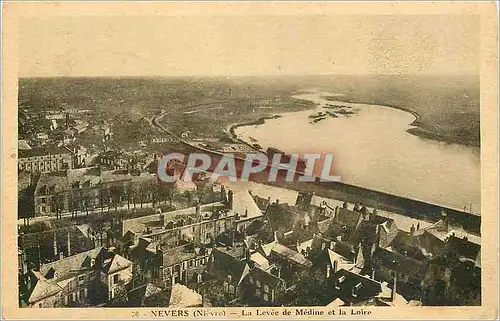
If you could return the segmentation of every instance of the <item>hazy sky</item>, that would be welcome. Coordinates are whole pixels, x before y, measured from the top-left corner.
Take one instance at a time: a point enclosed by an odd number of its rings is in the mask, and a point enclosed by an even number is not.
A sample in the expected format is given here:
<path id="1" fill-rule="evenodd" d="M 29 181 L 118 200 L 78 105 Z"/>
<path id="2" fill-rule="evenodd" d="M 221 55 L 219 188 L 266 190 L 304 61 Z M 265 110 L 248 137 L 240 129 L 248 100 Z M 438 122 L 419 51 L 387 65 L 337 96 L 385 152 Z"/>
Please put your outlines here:
<path id="1" fill-rule="evenodd" d="M 53 18 L 29 18 L 20 21 L 20 55 L 19 68 L 21 77 L 40 76 L 135 76 L 158 75 L 169 76 L 192 75 L 230 75 L 345 74 L 390 74 L 401 73 L 446 74 L 479 73 L 479 20 L 473 16 L 451 16 L 428 15 L 424 16 L 203 16 L 178 17 L 142 16 Z"/>

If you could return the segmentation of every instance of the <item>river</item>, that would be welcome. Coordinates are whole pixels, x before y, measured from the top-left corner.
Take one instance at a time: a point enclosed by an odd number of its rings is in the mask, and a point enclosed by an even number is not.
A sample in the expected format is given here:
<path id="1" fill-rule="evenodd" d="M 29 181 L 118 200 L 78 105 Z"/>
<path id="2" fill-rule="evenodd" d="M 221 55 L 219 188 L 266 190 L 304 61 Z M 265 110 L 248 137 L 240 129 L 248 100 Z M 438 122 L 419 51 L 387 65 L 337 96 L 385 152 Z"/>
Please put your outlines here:
<path id="1" fill-rule="evenodd" d="M 416 117 L 411 113 L 391 107 L 326 100 L 325 96 L 336 97 L 340 100 L 342 95 L 312 90 L 293 97 L 308 100 L 318 104 L 316 110 L 283 113 L 280 118 L 266 120 L 264 124 L 238 127 L 234 131 L 240 139 L 250 143 L 258 142 L 263 148 L 275 147 L 287 153 L 333 153 L 335 158 L 335 174 L 341 176 L 342 182 L 392 194 L 452 208 L 480 213 L 480 149 L 463 145 L 446 143 L 418 137 L 406 132 Z M 329 116 L 315 123 L 310 116 L 317 113 L 336 110 L 324 108 L 327 104 L 345 106 L 343 111 L 353 111 L 352 115 L 340 114 L 335 118 Z"/>

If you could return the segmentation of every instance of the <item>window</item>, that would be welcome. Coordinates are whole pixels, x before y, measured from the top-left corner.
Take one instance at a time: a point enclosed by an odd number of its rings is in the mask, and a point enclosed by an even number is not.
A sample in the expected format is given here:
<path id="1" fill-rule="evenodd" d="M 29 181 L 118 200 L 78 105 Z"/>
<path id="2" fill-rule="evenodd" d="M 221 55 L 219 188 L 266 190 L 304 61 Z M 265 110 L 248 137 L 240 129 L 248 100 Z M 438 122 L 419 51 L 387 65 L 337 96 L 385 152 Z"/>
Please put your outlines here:
<path id="1" fill-rule="evenodd" d="M 38 307 L 41 308 L 42 308 L 42 303 L 39 303 Z"/>
<path id="2" fill-rule="evenodd" d="M 269 301 L 269 297 L 267 293 L 266 294 L 265 292 L 263 297 L 265 301 Z"/>
<path id="3" fill-rule="evenodd" d="M 119 281 L 119 274 L 115 274 L 113 277 L 113 284 L 117 284 Z"/>
<path id="4" fill-rule="evenodd" d="M 253 277 L 251 276 L 249 276 L 249 283 L 252 284 L 254 283 Z"/>
<path id="5" fill-rule="evenodd" d="M 269 293 L 269 289 L 268 285 L 264 285 L 264 291 L 265 293 Z"/>
<path id="6" fill-rule="evenodd" d="M 259 287 L 260 289 L 261 285 L 261 282 L 258 280 L 256 280 L 256 284 L 258 288 Z"/>
<path id="7" fill-rule="evenodd" d="M 79 299 L 80 301 L 84 301 L 85 299 L 85 289 L 84 291 L 83 289 L 79 291 Z"/>
<path id="8" fill-rule="evenodd" d="M 91 271 L 90 274 L 90 276 L 89 276 L 92 281 L 94 279 L 96 274 L 95 275 L 95 271 Z"/>
<path id="9" fill-rule="evenodd" d="M 84 283 L 85 279 L 85 275 L 80 275 L 78 278 L 78 283 L 81 287 Z"/>
<path id="10" fill-rule="evenodd" d="M 259 288 L 257 288 L 255 293 L 257 297 L 260 297 L 261 296 L 261 292 Z"/>

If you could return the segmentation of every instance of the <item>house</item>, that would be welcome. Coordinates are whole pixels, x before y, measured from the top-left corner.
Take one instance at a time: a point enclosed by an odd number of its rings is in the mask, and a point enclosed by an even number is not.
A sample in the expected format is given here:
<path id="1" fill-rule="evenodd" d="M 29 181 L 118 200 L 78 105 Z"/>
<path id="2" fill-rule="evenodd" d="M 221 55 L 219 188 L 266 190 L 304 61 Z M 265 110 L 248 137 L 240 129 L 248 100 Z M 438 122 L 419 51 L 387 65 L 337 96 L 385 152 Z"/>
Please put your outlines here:
<path id="1" fill-rule="evenodd" d="M 279 275 L 280 271 L 279 268 L 265 270 L 259 267 L 252 267 L 246 278 L 244 289 L 245 287 L 244 296 L 245 302 L 253 306 L 279 305 L 281 303 L 286 291 L 286 283 Z M 274 272 L 274 274 L 270 272 Z"/>
<path id="2" fill-rule="evenodd" d="M 250 265 L 244 260 L 243 260 L 233 253 L 216 248 L 212 252 L 208 272 L 209 277 L 218 285 L 220 286 L 222 290 L 226 295 L 234 300 L 241 299 L 244 295 L 245 286 L 244 280 L 250 271 Z"/>
<path id="3" fill-rule="evenodd" d="M 187 285 L 189 280 L 188 271 L 193 268 L 201 267 L 209 263 L 210 254 L 212 250 L 210 248 L 198 247 L 191 243 L 190 243 L 162 253 L 162 263 L 161 270 L 163 282 L 174 284 L 179 283 Z"/>
<path id="4" fill-rule="evenodd" d="M 28 269 L 38 269 L 40 265 L 65 257 L 72 256 L 89 250 L 94 247 L 94 243 L 84 230 L 83 226 L 70 226 L 68 227 L 35 233 L 21 234 L 18 237 L 18 249 L 24 253 L 24 259 L 22 263 L 26 265 Z"/>
<path id="5" fill-rule="evenodd" d="M 38 271 L 32 270 L 28 283 L 29 292 L 25 302 L 27 306 L 36 308 L 74 306 L 80 304 L 96 305 L 113 299 L 117 288 L 127 283 L 132 278 L 132 262 L 124 258 L 108 249 L 102 247 L 94 249 L 47 264 L 42 265 Z"/>
<path id="6" fill-rule="evenodd" d="M 392 283 L 392 287 L 389 288 L 388 283 L 380 282 L 363 275 L 343 269 L 341 269 L 333 275 L 334 301 L 336 306 L 391 306 L 406 305 L 407 301 L 397 292 L 397 288 L 394 281 Z"/>
<path id="7" fill-rule="evenodd" d="M 232 211 L 236 214 L 236 227 L 237 231 L 241 232 L 245 231 L 250 224 L 255 221 L 263 217 L 263 215 L 261 210 L 256 203 L 254 199 L 248 191 L 242 191 L 234 193 L 233 198 L 233 207 Z"/>
<path id="8" fill-rule="evenodd" d="M 18 169 L 33 173 L 44 173 L 64 170 L 73 168 L 74 166 L 72 155 L 68 150 L 58 147 L 48 147 L 44 148 L 22 149 L 18 150 Z"/>
<path id="9" fill-rule="evenodd" d="M 392 282 L 396 276 L 401 295 L 407 298 L 414 299 L 420 299 L 422 288 L 422 281 L 427 271 L 428 265 L 427 261 L 421 261 L 412 257 L 407 256 L 381 248 L 377 248 L 374 252 L 372 258 L 374 278 L 381 281 Z"/>

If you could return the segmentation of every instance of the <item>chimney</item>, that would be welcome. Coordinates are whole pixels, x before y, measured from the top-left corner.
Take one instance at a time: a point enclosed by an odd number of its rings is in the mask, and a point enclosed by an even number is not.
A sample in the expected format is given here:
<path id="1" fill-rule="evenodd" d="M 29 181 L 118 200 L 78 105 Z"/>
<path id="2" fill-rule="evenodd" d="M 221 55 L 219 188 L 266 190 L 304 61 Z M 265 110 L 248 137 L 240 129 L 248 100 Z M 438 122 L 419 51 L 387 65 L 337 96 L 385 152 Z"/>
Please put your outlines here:
<path id="1" fill-rule="evenodd" d="M 67 252 L 68 254 L 66 255 L 71 256 L 71 243 L 70 234 L 68 231 L 67 236 Z"/>
<path id="2" fill-rule="evenodd" d="M 221 185 L 221 198 L 224 202 L 227 198 L 227 195 L 226 190 L 224 186 L 225 185 Z"/>
<path id="3" fill-rule="evenodd" d="M 233 208 L 233 192 L 234 191 L 230 190 L 228 192 L 228 199 L 227 201 L 229 209 L 232 210 Z"/>
<path id="4" fill-rule="evenodd" d="M 56 232 L 54 232 L 53 237 L 54 235 L 53 240 L 53 247 L 54 257 L 57 258 L 58 256 L 58 252 L 57 239 Z"/>
<path id="5" fill-rule="evenodd" d="M 276 204 L 279 204 L 280 202 L 280 200 L 278 199 L 276 199 Z"/>
<path id="6" fill-rule="evenodd" d="M 361 287 L 362 287 L 362 283 L 360 282 L 356 284 L 352 289 L 352 295 L 353 297 L 357 297 L 358 296 L 358 292 Z"/>
<path id="7" fill-rule="evenodd" d="M 394 301 L 395 299 L 397 287 L 397 274 L 395 274 L 393 281 L 393 286 L 391 292 L 391 300 Z"/>
<path id="8" fill-rule="evenodd" d="M 245 259 L 248 263 L 250 261 L 251 257 L 250 253 L 250 249 L 249 248 L 245 248 Z"/>
<path id="9" fill-rule="evenodd" d="M 273 236 L 274 234 L 274 241 L 277 242 L 278 242 L 278 238 L 277 231 L 274 231 Z"/>
<path id="10" fill-rule="evenodd" d="M 331 275 L 331 268 L 329 264 L 327 264 L 326 267 L 326 279 L 329 279 Z"/>

